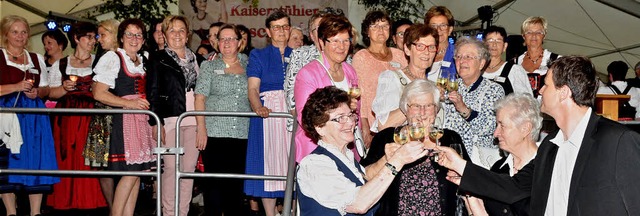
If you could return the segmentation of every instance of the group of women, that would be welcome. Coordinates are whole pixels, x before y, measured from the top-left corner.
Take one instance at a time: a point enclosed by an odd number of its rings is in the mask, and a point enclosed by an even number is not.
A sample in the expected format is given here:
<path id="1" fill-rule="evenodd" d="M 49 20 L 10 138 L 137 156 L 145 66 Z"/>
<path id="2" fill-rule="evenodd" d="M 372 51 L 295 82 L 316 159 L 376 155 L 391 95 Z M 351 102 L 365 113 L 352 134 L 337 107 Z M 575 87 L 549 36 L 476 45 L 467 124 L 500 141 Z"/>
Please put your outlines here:
<path id="1" fill-rule="evenodd" d="M 22 145 L 7 143 L 0 152 L 7 168 L 91 170 L 150 170 L 156 162 L 152 150 L 159 139 L 165 147 L 183 146 L 186 152 L 181 158 L 181 171 L 192 172 L 201 153 L 205 172 L 268 175 L 286 175 L 291 133 L 295 133 L 299 200 L 302 213 L 314 215 L 358 213 L 372 215 L 452 215 L 461 210 L 457 188 L 445 180 L 446 170 L 433 161 L 433 148 L 458 144 L 465 159 L 498 170 L 508 164 L 511 175 L 533 158 L 540 118 L 536 103 L 528 94 L 534 93 L 527 83 L 527 72 L 542 74 L 544 60 L 558 56 L 545 50 L 539 55 L 547 21 L 539 17 L 528 18 L 521 28 L 529 51 L 519 58 L 521 65 L 500 59 L 507 46 L 506 31 L 500 27 L 490 26 L 484 34 L 484 42 L 461 37 L 454 46 L 449 40 L 454 24 L 453 14 L 445 7 L 435 5 L 425 14 L 425 24 L 406 22 L 395 23 L 382 11 L 369 12 L 361 25 L 365 48 L 353 54 L 356 35 L 353 26 L 343 14 L 321 12 L 309 20 L 309 33 L 314 45 L 301 47 L 302 31 L 291 27 L 288 15 L 280 10 L 270 14 L 264 23 L 270 40 L 266 48 L 251 50 L 249 32 L 233 24 L 215 23 L 209 27 L 209 42 L 214 49 L 205 56 L 195 53 L 187 47 L 192 32 L 190 20 L 181 16 L 169 16 L 151 28 L 150 41 L 156 48 L 144 51 L 147 28 L 139 19 L 108 20 L 97 25 L 77 22 L 67 34 L 74 54 L 61 56 L 68 42 L 61 31 L 46 32 L 42 38 L 47 58 L 27 51 L 29 28 L 27 21 L 19 16 L 5 16 L 0 24 L 2 32 L 1 84 L 0 101 L 2 107 L 44 107 L 44 99 L 53 100 L 58 108 L 106 108 L 150 110 L 160 116 L 160 123 L 141 114 L 81 115 L 16 114 L 13 125 L 22 135 Z M 9 175 L 0 178 L 0 191 L 9 215 L 16 214 L 15 191 L 24 190 L 30 193 L 31 215 L 38 215 L 43 193 L 53 190 L 46 204 L 58 209 L 110 207 L 111 215 L 133 215 L 140 185 L 138 176 L 90 178 Z M 206 213 L 213 215 L 243 215 L 243 193 L 261 199 L 267 216 L 276 215 L 276 198 L 284 196 L 284 182 L 279 181 L 215 179 L 204 187 Z M 401 145 L 393 142 L 394 130 L 408 122 L 426 125 L 426 133 L 438 126 L 444 128 L 442 138 Z M 164 156 L 162 196 L 163 215 L 174 215 L 175 156 Z M 259 117 L 187 116 L 176 129 L 177 116 L 191 110 L 255 112 Z M 468 195 L 463 198 L 467 210 L 477 215 L 508 207 Z M 188 215 L 193 183 L 190 178 L 179 181 L 180 192 L 179 209 L 181 215 Z M 291 131 L 285 119 L 268 118 L 270 112 L 286 112 L 294 109 L 297 116 L 298 131 Z M 453 76 L 457 89 L 447 89 L 434 83 L 445 73 Z M 497 155 L 493 137 L 498 138 L 500 148 L 512 154 L 496 163 L 488 155 Z M 364 146 L 368 154 L 347 145 L 354 142 Z M 92 54 L 96 41 L 102 46 L 96 56 Z M 175 139 L 177 129 L 182 135 L 178 144 Z M 517 131 L 521 139 L 514 139 L 511 131 Z M 397 48 L 388 46 L 390 37 Z M 529 75 L 529 81 L 540 77 Z"/>
<path id="2" fill-rule="evenodd" d="M 459 155 L 494 171 L 512 175 L 533 159 L 542 122 L 539 106 L 527 81 L 527 73 L 534 72 L 529 68 L 500 59 L 507 46 L 505 28 L 490 26 L 484 34 L 484 42 L 467 38 L 459 38 L 454 47 L 448 40 L 453 28 L 453 17 L 446 7 L 433 7 L 427 13 L 424 24 L 408 23 L 393 25 L 393 41 L 399 49 L 387 47 L 391 22 L 383 12 L 374 11 L 367 14 L 362 26 L 364 39 L 367 48 L 354 54 L 352 64 L 346 64 L 347 55 L 343 52 L 352 36 L 348 30 L 348 20 L 330 16 L 321 17 L 317 30 L 319 45 L 319 57 L 302 67 L 295 77 L 294 93 L 300 131 L 296 135 L 296 145 L 310 151 L 300 157 L 297 175 L 299 201 L 302 215 L 457 215 L 461 214 L 478 215 L 527 215 L 528 200 L 509 205 L 490 199 L 483 200 L 463 191 L 447 180 L 447 170 L 435 162 L 433 153 L 439 146 L 460 146 Z M 428 134 L 439 126 L 444 128 L 442 137 L 399 145 L 393 134 L 408 123 L 422 125 L 427 125 L 424 130 Z M 534 33 L 530 32 L 547 25 L 542 17 L 533 17 L 526 20 L 522 30 L 526 42 L 544 36 L 546 30 Z M 357 127 L 364 127 L 365 142 L 369 144 L 367 155 L 358 162 L 359 154 L 347 145 L 357 142 Z M 447 89 L 434 83 L 445 73 L 453 74 L 456 89 Z M 362 99 L 350 94 L 350 86 L 362 88 Z M 499 160 L 497 147 L 509 155 Z M 352 69 L 357 73 L 353 80 Z M 534 42 L 531 49 L 537 49 Z"/>

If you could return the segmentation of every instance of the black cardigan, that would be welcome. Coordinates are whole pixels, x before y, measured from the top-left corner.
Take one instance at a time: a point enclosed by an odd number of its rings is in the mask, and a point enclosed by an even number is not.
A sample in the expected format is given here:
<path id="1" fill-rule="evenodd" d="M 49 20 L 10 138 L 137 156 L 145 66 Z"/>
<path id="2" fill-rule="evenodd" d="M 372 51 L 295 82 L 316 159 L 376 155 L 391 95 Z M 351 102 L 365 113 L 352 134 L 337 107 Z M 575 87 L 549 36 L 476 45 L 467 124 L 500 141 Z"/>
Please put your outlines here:
<path id="1" fill-rule="evenodd" d="M 149 61 L 147 75 L 146 74 L 147 81 L 146 85 L 147 91 L 147 99 L 150 104 L 150 110 L 157 114 L 160 118 L 161 123 L 164 124 L 164 118 L 178 116 L 186 111 L 186 81 L 181 68 L 177 62 L 162 49 L 151 54 Z M 196 60 L 199 65 L 205 59 L 201 56 L 196 54 Z M 151 118 L 149 122 L 152 126 L 156 124 L 155 120 Z M 189 49 L 187 52 L 191 52 Z"/>
<path id="2" fill-rule="evenodd" d="M 442 211 L 443 211 L 441 215 L 448 216 L 455 216 L 457 200 L 457 186 L 445 179 L 448 169 L 432 161 L 432 164 L 436 170 L 436 178 L 441 186 L 440 195 L 443 198 L 440 203 Z M 394 128 L 388 128 L 379 132 L 373 139 L 368 153 L 366 157 L 360 161 L 361 165 L 366 166 L 374 163 L 384 156 L 384 148 L 387 143 L 394 143 L 393 138 Z M 385 216 L 398 215 L 398 203 L 400 179 L 401 175 L 399 173 L 380 200 L 380 207 L 376 213 L 376 215 Z M 442 146 L 448 146 L 453 143 L 463 143 L 462 139 L 456 132 L 446 129 L 445 128 L 443 137 L 439 140 Z M 420 159 L 415 162 L 404 166 L 400 173 L 404 170 L 410 169 L 420 163 L 424 162 L 425 159 Z M 463 144 L 463 158 L 469 161 L 469 156 Z"/>

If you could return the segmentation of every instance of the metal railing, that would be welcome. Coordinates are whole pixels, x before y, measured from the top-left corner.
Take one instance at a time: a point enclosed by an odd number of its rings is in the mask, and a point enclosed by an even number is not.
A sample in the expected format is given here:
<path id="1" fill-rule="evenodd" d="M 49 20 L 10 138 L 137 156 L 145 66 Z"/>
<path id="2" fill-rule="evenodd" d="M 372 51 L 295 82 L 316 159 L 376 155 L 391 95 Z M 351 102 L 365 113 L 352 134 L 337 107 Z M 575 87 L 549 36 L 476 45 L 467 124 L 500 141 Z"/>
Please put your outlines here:
<path id="1" fill-rule="evenodd" d="M 240 174 L 218 173 L 208 173 L 180 172 L 179 155 L 182 151 L 182 147 L 180 147 L 180 126 L 183 119 L 189 116 L 224 116 L 247 117 L 259 117 L 255 112 L 226 112 L 204 111 L 189 111 L 180 115 L 177 120 L 175 126 L 176 130 L 175 143 L 179 150 L 174 152 L 176 157 L 175 162 L 176 171 L 175 182 L 175 191 L 174 212 L 176 216 L 179 216 L 179 202 L 180 198 L 179 187 L 180 178 L 184 177 L 195 178 L 199 177 L 212 178 L 226 178 L 249 179 L 275 180 L 286 181 L 285 194 L 283 206 L 282 216 L 290 216 L 291 214 L 293 194 L 293 190 L 295 167 L 295 134 L 292 132 L 290 149 L 288 159 L 287 176 L 276 176 L 258 175 Z M 290 113 L 270 113 L 268 118 L 289 118 L 296 120 Z M 296 130 L 297 124 L 294 123 L 294 131 Z"/>
<path id="2" fill-rule="evenodd" d="M 191 178 L 223 178 L 254 179 L 286 181 L 285 195 L 284 200 L 283 216 L 287 216 L 291 215 L 295 166 L 295 135 L 292 133 L 291 143 L 288 161 L 288 167 L 287 176 L 250 175 L 246 174 L 210 173 L 180 172 L 179 156 L 184 152 L 180 144 L 180 130 L 176 130 L 176 148 L 166 148 L 162 147 L 161 140 L 158 138 L 157 146 L 153 151 L 156 156 L 156 165 L 157 169 L 155 172 L 143 171 L 93 171 L 71 170 L 36 170 L 14 169 L 0 169 L 0 174 L 26 174 L 30 175 L 81 176 L 156 176 L 158 186 L 156 204 L 156 212 L 162 212 L 161 205 L 162 190 L 161 163 L 161 155 L 174 155 L 176 158 L 175 162 L 176 168 L 175 185 L 175 198 L 174 207 L 175 215 L 179 216 L 179 186 L 180 178 L 184 177 Z M 91 114 L 144 114 L 149 115 L 157 121 L 155 122 L 160 122 L 160 118 L 154 113 L 148 110 L 106 109 L 54 108 L 56 109 L 44 108 L 4 108 L 0 107 L 0 113 L 42 113 Z M 188 111 L 179 116 L 176 122 L 176 128 L 178 129 L 182 119 L 188 116 L 202 115 L 209 116 L 226 116 L 249 117 L 259 117 L 253 112 L 222 112 L 200 111 Z M 268 117 L 283 118 L 290 118 L 295 120 L 291 114 L 285 113 L 270 113 Z M 157 130 L 156 136 L 161 138 L 161 130 Z M 298 124 L 294 124 L 294 132 Z"/>
<path id="3" fill-rule="evenodd" d="M 14 169 L 0 169 L 0 174 L 18 174 L 41 175 L 70 176 L 80 175 L 85 176 L 156 176 L 158 185 L 162 185 L 161 174 L 161 155 L 166 154 L 174 154 L 170 149 L 161 147 L 160 139 L 158 139 L 156 147 L 153 152 L 156 156 L 156 165 L 157 169 L 155 172 L 145 171 L 92 171 L 70 170 L 36 170 Z M 0 107 L 0 113 L 5 113 L 9 112 L 16 113 L 43 113 L 88 114 L 144 114 L 149 115 L 157 121 L 155 122 L 160 122 L 160 118 L 154 113 L 148 110 L 109 109 L 64 108 L 57 108 L 53 109 L 49 108 L 6 108 Z M 156 199 L 156 211 L 161 213 L 161 199 Z M 161 190 L 157 190 L 157 196 L 161 198 Z M 157 137 L 160 137 L 161 130 L 157 130 Z"/>

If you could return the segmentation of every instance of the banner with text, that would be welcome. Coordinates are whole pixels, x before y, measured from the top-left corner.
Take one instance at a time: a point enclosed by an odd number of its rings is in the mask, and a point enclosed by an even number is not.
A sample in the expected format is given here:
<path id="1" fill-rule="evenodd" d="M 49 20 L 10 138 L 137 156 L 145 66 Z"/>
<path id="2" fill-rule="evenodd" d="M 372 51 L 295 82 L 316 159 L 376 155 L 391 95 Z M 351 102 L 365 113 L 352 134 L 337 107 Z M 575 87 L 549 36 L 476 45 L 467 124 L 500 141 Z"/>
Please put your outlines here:
<path id="1" fill-rule="evenodd" d="M 261 0 L 255 8 L 250 1 L 244 4 L 243 0 L 179 0 L 179 7 L 180 13 L 188 18 L 191 24 L 192 34 L 190 46 L 194 51 L 202 43 L 207 43 L 208 28 L 212 23 L 221 22 L 246 25 L 250 30 L 252 38 L 252 46 L 259 48 L 265 46 L 267 35 L 265 25 L 265 20 L 272 11 L 279 9 L 284 11 L 291 17 L 291 25 L 300 27 L 306 35 L 308 33 L 307 24 L 309 17 L 326 7 L 331 7 L 343 10 L 346 16 L 348 13 L 348 4 L 347 0 Z"/>

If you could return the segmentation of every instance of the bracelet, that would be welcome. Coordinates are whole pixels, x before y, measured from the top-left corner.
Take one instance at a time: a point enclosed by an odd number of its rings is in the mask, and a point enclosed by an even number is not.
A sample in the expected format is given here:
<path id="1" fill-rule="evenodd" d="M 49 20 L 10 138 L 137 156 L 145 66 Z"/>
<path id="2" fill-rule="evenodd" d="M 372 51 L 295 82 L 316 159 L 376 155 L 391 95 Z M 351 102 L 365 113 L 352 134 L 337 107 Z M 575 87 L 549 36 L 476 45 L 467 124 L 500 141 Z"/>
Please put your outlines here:
<path id="1" fill-rule="evenodd" d="M 466 112 L 460 112 L 460 115 L 465 119 L 466 119 L 470 116 L 471 110 L 471 109 L 467 107 L 467 108 Z"/>
<path id="2" fill-rule="evenodd" d="M 391 171 L 392 175 L 394 175 L 394 176 L 398 174 L 398 171 L 395 166 L 387 162 L 386 164 L 385 162 L 385 166 Z"/>

